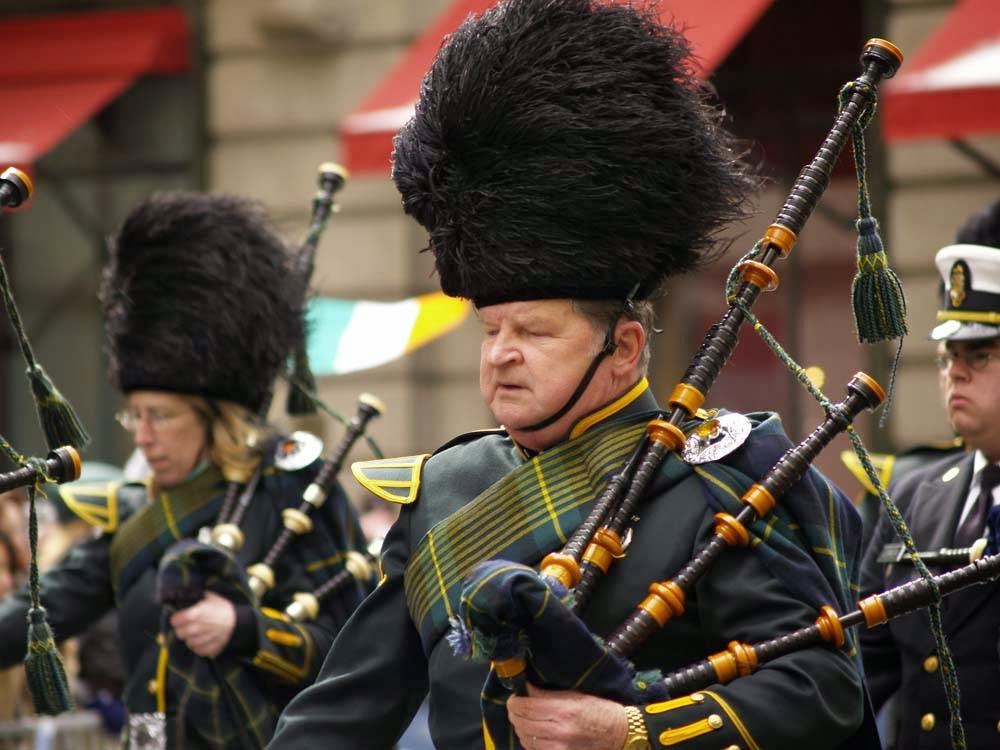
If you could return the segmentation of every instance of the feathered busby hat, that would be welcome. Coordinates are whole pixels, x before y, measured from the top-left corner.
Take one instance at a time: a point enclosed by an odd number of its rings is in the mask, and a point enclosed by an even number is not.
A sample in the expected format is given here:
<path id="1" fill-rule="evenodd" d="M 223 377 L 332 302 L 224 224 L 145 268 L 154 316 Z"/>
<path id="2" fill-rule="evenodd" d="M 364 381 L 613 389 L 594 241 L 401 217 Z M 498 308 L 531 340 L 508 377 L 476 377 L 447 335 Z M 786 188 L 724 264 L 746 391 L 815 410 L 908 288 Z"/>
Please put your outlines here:
<path id="1" fill-rule="evenodd" d="M 713 254 L 721 226 L 746 214 L 746 194 L 757 185 L 747 174 L 731 135 L 720 126 L 719 111 L 708 104 L 695 73 L 687 40 L 674 29 L 660 25 L 654 10 L 593 0 L 505 0 L 478 17 L 471 17 L 445 42 L 423 82 L 414 117 L 396 134 L 392 176 L 402 196 L 403 208 L 426 228 L 444 292 L 471 299 L 480 306 L 515 300 L 565 297 L 604 298 L 648 297 L 670 274 L 682 273 Z"/>
<path id="2" fill-rule="evenodd" d="M 993 202 L 966 220 L 956 234 L 956 244 L 947 246 L 938 251 L 935 260 L 941 279 L 942 305 L 936 316 L 940 322 L 933 330 L 929 338 L 936 340 L 973 340 L 1000 337 L 1000 200 Z"/>
<path id="3" fill-rule="evenodd" d="M 257 412 L 266 406 L 273 380 L 285 363 L 292 344 L 303 335 L 302 299 L 290 267 L 288 251 L 258 205 L 240 197 L 186 192 L 156 194 L 131 212 L 110 245 L 110 259 L 103 276 L 101 294 L 105 315 L 110 381 L 123 392 L 142 389 L 171 391 L 233 401 Z"/>

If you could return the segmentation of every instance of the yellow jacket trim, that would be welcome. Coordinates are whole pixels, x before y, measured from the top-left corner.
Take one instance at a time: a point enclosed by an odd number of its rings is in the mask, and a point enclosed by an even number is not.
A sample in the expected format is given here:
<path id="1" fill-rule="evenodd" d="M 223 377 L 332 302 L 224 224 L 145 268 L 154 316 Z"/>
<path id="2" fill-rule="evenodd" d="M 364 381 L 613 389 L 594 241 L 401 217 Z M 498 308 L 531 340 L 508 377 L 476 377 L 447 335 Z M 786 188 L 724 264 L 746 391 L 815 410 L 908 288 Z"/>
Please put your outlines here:
<path id="1" fill-rule="evenodd" d="M 270 628 L 265 631 L 265 637 L 272 642 L 279 645 L 296 648 L 301 647 L 303 641 L 302 636 L 277 629 Z"/>
<path id="2" fill-rule="evenodd" d="M 710 691 L 700 691 L 705 695 L 712 697 L 718 704 L 726 714 L 737 730 L 747 746 L 748 750 L 760 750 L 760 745 L 753 739 L 748 730 L 735 711 L 721 696 L 714 692 Z"/>
<path id="3" fill-rule="evenodd" d="M 285 622 L 291 622 L 291 618 L 284 612 L 268 607 L 261 607 L 261 612 L 266 616 L 270 618 Z"/>
<path id="4" fill-rule="evenodd" d="M 496 750 L 496 746 L 490 734 L 484 718 L 482 725 L 484 744 L 484 750 Z"/>
<path id="5" fill-rule="evenodd" d="M 663 713 L 695 704 L 699 702 L 694 700 L 688 695 L 662 702 L 649 704 L 645 706 L 645 712 L 652 714 Z"/>
<path id="6" fill-rule="evenodd" d="M 308 673 L 312 655 L 312 640 L 306 636 L 303 640 L 306 651 L 301 667 L 272 653 L 261 650 L 253 658 L 253 664 L 267 670 L 293 683 L 302 681 Z"/>
<path id="7" fill-rule="evenodd" d="M 60 498 L 72 512 L 87 523 L 109 533 L 116 531 L 119 519 L 118 491 L 123 483 L 119 481 L 109 482 L 75 483 L 71 486 L 59 487 Z"/>
<path id="8" fill-rule="evenodd" d="M 351 467 L 352 474 L 363 487 L 376 496 L 389 502 L 405 505 L 413 503 L 418 494 L 423 464 L 431 454 L 421 454 L 389 459 L 380 459 L 353 463 Z M 395 493 L 389 490 L 395 488 Z"/>
<path id="9" fill-rule="evenodd" d="M 582 418 L 572 429 L 570 435 L 571 439 L 580 436 L 595 424 L 602 421 L 626 407 L 647 390 L 649 386 L 648 379 L 644 377 L 625 394 L 606 406 Z"/>
<path id="10" fill-rule="evenodd" d="M 721 727 L 713 727 L 707 717 L 694 722 L 674 728 L 668 729 L 660 733 L 658 737 L 660 745 L 665 746 L 671 746 L 679 744 L 713 731 Z"/>

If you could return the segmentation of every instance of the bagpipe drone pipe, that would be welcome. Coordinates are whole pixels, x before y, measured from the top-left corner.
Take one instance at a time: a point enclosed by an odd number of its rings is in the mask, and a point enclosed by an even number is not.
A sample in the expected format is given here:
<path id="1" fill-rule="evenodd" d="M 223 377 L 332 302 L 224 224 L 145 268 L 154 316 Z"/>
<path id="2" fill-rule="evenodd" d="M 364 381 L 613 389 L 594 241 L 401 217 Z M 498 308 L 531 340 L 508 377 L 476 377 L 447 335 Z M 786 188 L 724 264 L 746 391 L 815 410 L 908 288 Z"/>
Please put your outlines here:
<path id="1" fill-rule="evenodd" d="M 64 483 L 79 478 L 81 469 L 80 450 L 89 442 L 89 437 L 72 407 L 55 386 L 35 357 L 15 302 L 5 265 L 0 257 L 0 288 L 9 320 L 14 329 L 22 356 L 27 366 L 27 375 L 41 426 L 50 452 L 46 458 L 24 456 L 0 435 L 0 448 L 18 468 L 0 475 L 0 491 L 4 492 L 23 487 L 28 487 L 29 509 L 28 537 L 30 546 L 28 634 L 25 664 L 26 675 L 35 708 L 39 713 L 58 714 L 74 707 L 63 664 L 41 603 L 39 573 L 37 558 L 38 530 L 36 498 L 45 482 Z M 29 175 L 13 166 L 0 173 L 0 209 L 16 209 L 31 197 L 34 187 Z"/>
<path id="2" fill-rule="evenodd" d="M 879 482 L 850 423 L 864 409 L 875 409 L 886 396 L 876 381 L 860 372 L 847 384 L 848 398 L 832 405 L 767 333 L 764 339 L 823 406 L 827 417 L 805 440 L 787 452 L 739 498 L 739 510 L 716 513 L 714 533 L 673 577 L 653 583 L 627 620 L 607 635 L 592 634 L 580 617 L 615 560 L 623 557 L 638 508 L 668 457 L 675 461 L 690 439 L 681 426 L 694 418 L 737 343 L 739 328 L 745 320 L 761 329 L 750 309 L 761 292 L 776 289 L 779 277 L 771 266 L 788 254 L 828 184 L 834 165 L 848 139 L 852 139 L 859 180 L 858 273 L 853 287 L 855 316 L 860 341 L 869 343 L 902 337 L 906 332 L 902 291 L 888 264 L 870 209 L 864 173 L 864 128 L 874 112 L 878 83 L 895 74 L 903 59 L 900 50 L 885 40 L 871 39 L 861 54 L 862 74 L 842 87 L 837 118 L 812 161 L 801 171 L 779 213 L 762 238 L 734 269 L 727 289 L 728 311 L 709 331 L 684 376 L 668 398 L 669 415 L 650 422 L 643 437 L 561 550 L 547 555 L 536 570 L 500 559 L 483 562 L 468 573 L 449 637 L 457 653 L 493 663 L 483 695 L 484 718 L 493 736 L 517 742 L 506 721 L 505 697 L 512 692 L 524 693 L 526 680 L 550 689 L 577 689 L 632 705 L 652 702 L 709 684 L 751 674 L 757 666 L 795 649 L 827 643 L 839 648 L 845 641 L 844 630 L 862 622 L 869 626 L 917 607 L 936 609 L 941 595 L 996 576 L 999 564 L 991 558 L 972 563 L 961 571 L 934 580 L 916 558 L 924 580 L 866 601 L 857 611 L 838 616 L 850 606 L 848 582 L 824 571 L 835 597 L 827 603 L 813 602 L 819 616 L 812 627 L 756 646 L 738 644 L 677 676 L 635 671 L 628 659 L 652 634 L 685 611 L 685 597 L 727 548 L 749 546 L 760 534 L 749 527 L 782 511 L 781 498 L 802 479 L 817 453 L 838 433 L 846 430 L 876 486 Z M 940 628 L 935 634 L 946 671 L 950 661 Z M 904 525 L 899 531 L 911 556 L 917 555 Z M 892 516 L 895 507 L 882 491 L 883 501 Z"/>

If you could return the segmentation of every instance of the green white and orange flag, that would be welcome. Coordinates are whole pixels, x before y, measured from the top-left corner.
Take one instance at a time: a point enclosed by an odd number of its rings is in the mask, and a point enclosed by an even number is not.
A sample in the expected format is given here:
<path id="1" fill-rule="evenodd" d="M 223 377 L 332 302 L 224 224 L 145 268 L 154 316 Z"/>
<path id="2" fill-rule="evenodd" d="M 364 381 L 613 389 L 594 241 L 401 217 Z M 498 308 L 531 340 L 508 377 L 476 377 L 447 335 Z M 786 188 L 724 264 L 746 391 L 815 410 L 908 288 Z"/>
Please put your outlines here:
<path id="1" fill-rule="evenodd" d="M 382 365 L 406 354 L 456 328 L 468 315 L 472 305 L 468 301 L 449 297 L 439 291 L 393 302 L 381 302 L 318 297 L 310 299 L 307 306 L 307 322 L 308 326 L 307 349 L 311 369 L 316 376 L 348 373 Z"/>

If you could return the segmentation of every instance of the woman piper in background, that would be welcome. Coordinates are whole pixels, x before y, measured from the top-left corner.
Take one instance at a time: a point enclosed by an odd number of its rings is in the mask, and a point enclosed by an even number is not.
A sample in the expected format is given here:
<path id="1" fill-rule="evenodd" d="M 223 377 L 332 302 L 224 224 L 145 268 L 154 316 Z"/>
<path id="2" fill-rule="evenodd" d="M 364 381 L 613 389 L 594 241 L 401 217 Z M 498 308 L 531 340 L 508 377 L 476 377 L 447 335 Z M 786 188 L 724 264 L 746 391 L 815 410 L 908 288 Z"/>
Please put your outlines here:
<path id="1" fill-rule="evenodd" d="M 265 745 L 283 704 L 313 679 L 333 638 L 366 592 L 355 582 L 324 598 L 314 619 L 300 624 L 282 611 L 297 592 L 312 592 L 343 568 L 346 553 L 366 546 L 353 510 L 339 486 L 310 514 L 309 530 L 294 539 L 274 565 L 274 584 L 259 597 L 250 591 L 243 570 L 264 558 L 283 528 L 282 512 L 297 508 L 316 471 L 322 444 L 303 432 L 283 439 L 258 415 L 267 412 L 273 381 L 303 329 L 301 289 L 284 246 L 256 205 L 237 197 L 187 193 L 154 195 L 131 212 L 113 242 L 101 289 L 109 357 L 109 377 L 126 399 L 118 418 L 148 462 L 151 474 L 144 483 L 114 483 L 75 492 L 71 509 L 102 527 L 103 534 L 78 546 L 42 579 L 43 602 L 56 638 L 72 637 L 114 607 L 119 613 L 119 645 L 125 669 L 126 746 L 130 748 L 245 748 Z M 232 521 L 230 533 L 242 542 L 216 556 L 225 564 L 208 571 L 178 565 L 178 550 L 218 523 L 221 511 Z M 0 664 L 13 664 L 23 658 L 28 598 L 23 590 L 0 605 Z M 173 608 L 161 604 L 169 587 Z M 178 589 L 190 597 L 179 605 Z"/>

